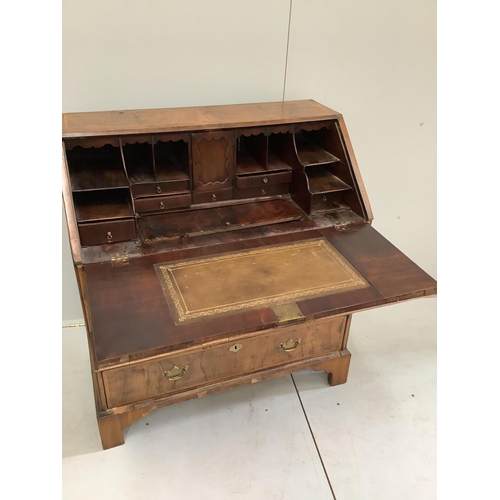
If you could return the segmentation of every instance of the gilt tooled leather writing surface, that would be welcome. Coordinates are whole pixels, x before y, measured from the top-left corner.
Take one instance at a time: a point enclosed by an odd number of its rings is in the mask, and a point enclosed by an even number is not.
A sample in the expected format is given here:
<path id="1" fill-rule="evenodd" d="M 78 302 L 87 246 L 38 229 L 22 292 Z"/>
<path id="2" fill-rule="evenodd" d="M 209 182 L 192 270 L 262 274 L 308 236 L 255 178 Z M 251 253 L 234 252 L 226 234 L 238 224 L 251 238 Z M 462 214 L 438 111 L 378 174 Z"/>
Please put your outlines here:
<path id="1" fill-rule="evenodd" d="M 357 289 L 369 286 L 368 282 L 323 238 L 309 241 L 228 253 L 201 259 L 195 259 L 159 264 L 155 267 L 167 299 L 177 323 L 226 314 L 240 310 L 260 308 L 297 301 L 302 299 Z"/>

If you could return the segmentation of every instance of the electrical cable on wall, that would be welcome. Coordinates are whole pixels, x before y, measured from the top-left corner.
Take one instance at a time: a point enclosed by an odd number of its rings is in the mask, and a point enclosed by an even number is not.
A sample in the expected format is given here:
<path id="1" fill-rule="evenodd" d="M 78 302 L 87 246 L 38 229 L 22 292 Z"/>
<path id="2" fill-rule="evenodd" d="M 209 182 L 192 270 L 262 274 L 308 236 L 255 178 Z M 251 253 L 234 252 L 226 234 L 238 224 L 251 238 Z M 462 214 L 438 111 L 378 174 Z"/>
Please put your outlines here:
<path id="1" fill-rule="evenodd" d="M 292 8 L 292 4 L 293 0 L 290 0 L 289 13 L 288 27 L 287 36 L 286 57 L 285 58 L 284 79 L 283 84 L 282 105 L 282 114 L 283 112 L 285 96 L 286 83 L 287 73 L 288 58 L 289 46 L 290 32 L 291 22 Z"/>

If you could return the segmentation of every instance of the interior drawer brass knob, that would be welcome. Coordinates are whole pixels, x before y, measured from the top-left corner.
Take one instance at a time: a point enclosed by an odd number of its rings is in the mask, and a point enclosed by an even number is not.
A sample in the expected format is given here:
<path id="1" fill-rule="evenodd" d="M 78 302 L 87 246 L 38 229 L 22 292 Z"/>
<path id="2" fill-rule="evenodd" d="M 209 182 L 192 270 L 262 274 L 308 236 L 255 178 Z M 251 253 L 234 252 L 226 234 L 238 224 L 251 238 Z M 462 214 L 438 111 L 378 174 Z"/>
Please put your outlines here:
<path id="1" fill-rule="evenodd" d="M 171 370 L 162 372 L 164 373 L 162 374 L 170 380 L 173 381 L 180 379 L 185 373 L 188 369 L 188 365 L 187 365 L 181 368 L 174 366 Z"/>
<path id="2" fill-rule="evenodd" d="M 217 200 L 217 198 L 215 194 L 212 194 L 212 200 L 215 201 Z"/>
<path id="3" fill-rule="evenodd" d="M 162 193 L 162 190 L 160 186 L 157 186 L 157 190 L 156 188 L 158 194 Z"/>
<path id="4" fill-rule="evenodd" d="M 266 178 L 264 178 L 263 181 L 264 183 L 268 183 L 268 179 Z"/>
<path id="5" fill-rule="evenodd" d="M 160 202 L 159 207 L 160 205 L 160 209 L 164 209 L 165 207 L 163 202 Z"/>
<path id="6" fill-rule="evenodd" d="M 297 348 L 300 343 L 301 343 L 301 339 L 300 338 L 295 340 L 292 340 L 291 338 L 285 342 L 280 344 L 280 346 L 284 351 L 288 352 L 292 351 Z"/>
<path id="7" fill-rule="evenodd" d="M 263 188 L 261 191 L 264 196 L 266 193 L 266 192 Z"/>
<path id="8" fill-rule="evenodd" d="M 112 233 L 111 232 L 107 232 L 107 240 L 110 241 L 113 239 Z"/>
<path id="9" fill-rule="evenodd" d="M 325 203 L 327 201 L 327 197 L 325 196 L 323 196 L 322 199 Z"/>

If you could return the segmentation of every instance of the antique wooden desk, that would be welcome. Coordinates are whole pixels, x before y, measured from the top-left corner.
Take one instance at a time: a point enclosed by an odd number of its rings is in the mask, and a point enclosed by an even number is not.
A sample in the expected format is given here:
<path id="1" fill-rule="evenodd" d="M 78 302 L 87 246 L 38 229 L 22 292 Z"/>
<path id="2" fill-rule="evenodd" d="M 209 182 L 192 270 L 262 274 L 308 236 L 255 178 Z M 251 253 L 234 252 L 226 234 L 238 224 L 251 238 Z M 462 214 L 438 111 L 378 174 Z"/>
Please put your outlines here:
<path id="1" fill-rule="evenodd" d="M 98 423 L 104 449 L 124 443 L 123 429 L 156 408 L 308 368 L 327 371 L 330 386 L 346 382 L 350 359 L 347 342 L 352 312 L 436 293 L 436 282 L 370 226 L 372 214 L 342 115 L 311 100 L 259 104 L 64 114 L 63 119 L 63 195 L 75 268 L 87 329 Z"/>

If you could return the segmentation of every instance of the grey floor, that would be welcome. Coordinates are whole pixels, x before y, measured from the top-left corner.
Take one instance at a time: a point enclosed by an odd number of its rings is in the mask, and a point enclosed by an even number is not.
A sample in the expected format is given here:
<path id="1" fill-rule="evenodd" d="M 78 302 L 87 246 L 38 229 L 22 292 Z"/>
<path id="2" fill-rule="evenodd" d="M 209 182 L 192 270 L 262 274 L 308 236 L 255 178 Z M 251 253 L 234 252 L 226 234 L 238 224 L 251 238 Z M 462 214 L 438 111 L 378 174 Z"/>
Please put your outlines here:
<path id="1" fill-rule="evenodd" d="M 348 383 L 329 388 L 324 372 L 306 371 L 157 410 L 132 425 L 125 434 L 125 445 L 102 452 L 96 423 L 85 332 L 83 328 L 63 328 L 63 498 L 73 500 L 97 497 L 108 500 L 129 499 L 279 500 L 329 499 L 344 500 L 431 500 L 436 498 L 436 298 L 412 301 L 356 314 L 353 318 L 349 343 L 352 358 Z"/>

